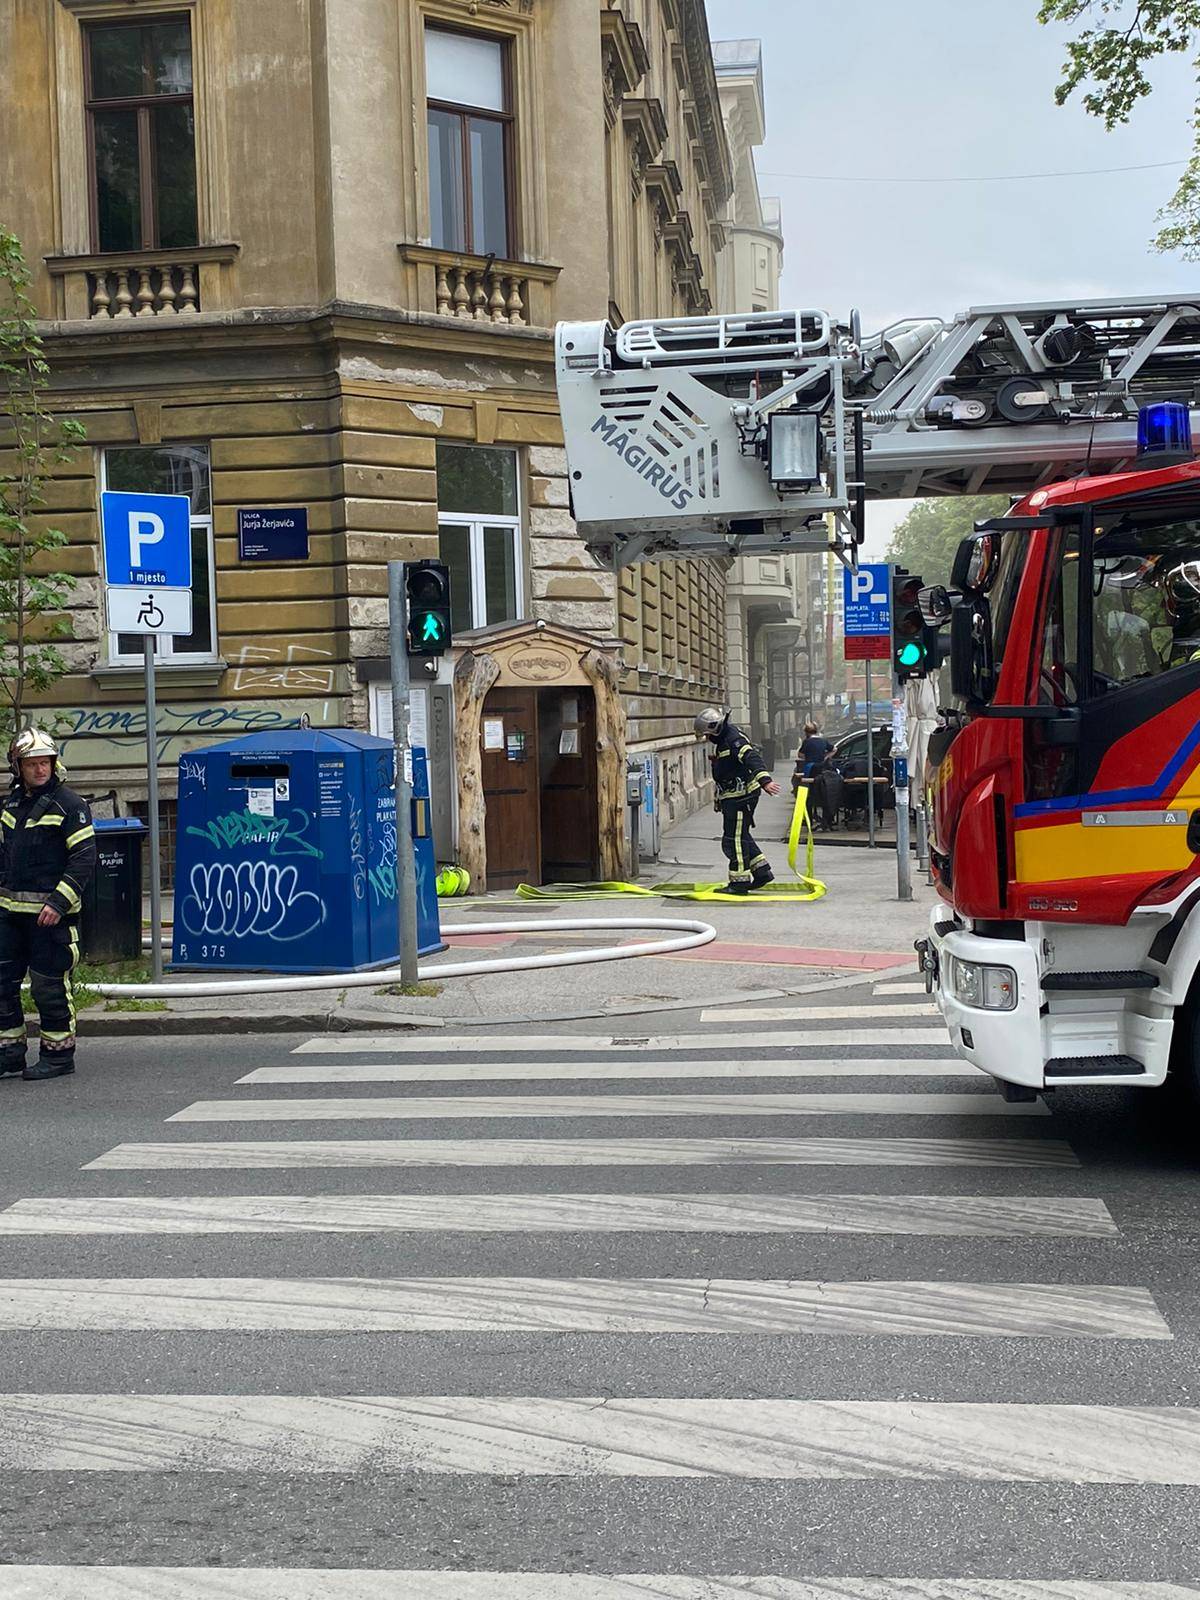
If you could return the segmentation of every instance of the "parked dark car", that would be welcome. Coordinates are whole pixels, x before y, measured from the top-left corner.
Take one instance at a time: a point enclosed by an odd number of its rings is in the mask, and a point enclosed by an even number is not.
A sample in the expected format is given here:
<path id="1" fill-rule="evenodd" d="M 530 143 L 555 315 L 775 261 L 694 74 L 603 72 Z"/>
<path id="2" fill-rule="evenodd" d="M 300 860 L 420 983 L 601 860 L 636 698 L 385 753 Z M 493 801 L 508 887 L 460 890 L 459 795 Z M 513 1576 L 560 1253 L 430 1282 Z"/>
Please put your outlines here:
<path id="1" fill-rule="evenodd" d="M 868 774 L 868 736 L 865 727 L 844 736 L 835 742 L 830 759 L 842 774 L 846 784 L 847 808 L 866 810 L 866 785 Z M 892 733 L 890 725 L 873 729 L 877 802 L 882 809 L 895 809 L 895 798 L 891 757 Z"/>

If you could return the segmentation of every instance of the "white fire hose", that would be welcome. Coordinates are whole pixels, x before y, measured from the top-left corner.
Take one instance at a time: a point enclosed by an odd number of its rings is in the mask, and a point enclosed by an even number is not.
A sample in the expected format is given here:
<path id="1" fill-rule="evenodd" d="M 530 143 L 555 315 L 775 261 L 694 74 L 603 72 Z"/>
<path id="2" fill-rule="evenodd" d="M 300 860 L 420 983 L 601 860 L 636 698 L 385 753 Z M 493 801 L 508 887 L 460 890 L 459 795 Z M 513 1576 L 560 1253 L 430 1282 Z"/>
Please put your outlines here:
<path id="1" fill-rule="evenodd" d="M 443 926 L 442 935 L 520 934 L 540 936 L 544 933 L 603 930 L 665 930 L 674 936 L 642 943 L 606 946 L 597 949 L 418 966 L 418 980 L 429 981 L 509 971 L 522 971 L 676 953 L 708 944 L 716 938 L 716 928 L 702 921 L 630 915 L 616 918 L 575 918 L 533 924 L 528 920 Z M 249 979 L 135 983 L 88 983 L 87 988 L 103 997 L 170 1000 L 228 997 L 364 987 L 376 987 L 401 980 L 399 966 L 362 971 L 285 977 L 266 974 Z"/>

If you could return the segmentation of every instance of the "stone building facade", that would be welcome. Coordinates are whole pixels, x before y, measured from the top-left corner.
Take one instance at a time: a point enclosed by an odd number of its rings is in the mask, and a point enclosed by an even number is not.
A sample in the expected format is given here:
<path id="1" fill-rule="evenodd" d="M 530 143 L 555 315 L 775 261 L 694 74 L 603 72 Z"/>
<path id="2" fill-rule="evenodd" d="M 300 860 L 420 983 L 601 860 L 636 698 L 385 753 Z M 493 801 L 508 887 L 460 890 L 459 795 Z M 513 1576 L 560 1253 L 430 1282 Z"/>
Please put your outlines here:
<path id="1" fill-rule="evenodd" d="M 45 698 L 80 786 L 136 808 L 144 800 L 142 674 L 136 642 L 105 629 L 97 541 L 98 496 L 105 488 L 188 493 L 197 587 L 193 633 L 160 649 L 158 748 L 168 798 L 178 755 L 199 743 L 266 728 L 377 724 L 387 652 L 386 561 L 441 555 L 452 568 L 457 633 L 526 617 L 579 631 L 620 653 L 630 749 L 654 757 L 667 815 L 697 802 L 706 776 L 689 729 L 695 708 L 726 696 L 726 573 L 714 563 L 650 565 L 616 576 L 600 570 L 576 537 L 552 375 L 555 320 L 701 313 L 716 305 L 737 218 L 728 214 L 735 176 L 702 0 L 140 0 L 0 0 L 0 218 L 21 237 L 32 265 L 58 407 L 82 420 L 88 436 L 51 483 L 45 514 L 70 540 L 62 558 L 76 578 L 64 651 L 70 670 Z M 250 560 L 238 542 L 239 512 L 303 507 L 309 532 L 307 560 Z"/>

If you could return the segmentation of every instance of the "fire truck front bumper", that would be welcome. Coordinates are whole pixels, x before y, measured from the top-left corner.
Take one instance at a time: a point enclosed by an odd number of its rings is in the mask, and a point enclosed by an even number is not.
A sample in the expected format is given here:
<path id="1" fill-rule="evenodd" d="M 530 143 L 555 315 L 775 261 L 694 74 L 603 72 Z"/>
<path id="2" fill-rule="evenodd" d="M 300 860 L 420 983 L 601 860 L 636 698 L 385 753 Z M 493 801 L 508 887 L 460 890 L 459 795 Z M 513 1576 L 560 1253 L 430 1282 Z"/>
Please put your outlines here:
<path id="1" fill-rule="evenodd" d="M 928 989 L 937 1002 L 957 1053 L 1002 1082 L 1030 1089 L 1042 1089 L 1046 1080 L 1041 1032 L 1039 977 L 1035 951 L 1027 943 L 978 936 L 947 920 L 945 911 L 939 907 L 932 911 L 929 936 L 917 942 L 918 963 Z"/>

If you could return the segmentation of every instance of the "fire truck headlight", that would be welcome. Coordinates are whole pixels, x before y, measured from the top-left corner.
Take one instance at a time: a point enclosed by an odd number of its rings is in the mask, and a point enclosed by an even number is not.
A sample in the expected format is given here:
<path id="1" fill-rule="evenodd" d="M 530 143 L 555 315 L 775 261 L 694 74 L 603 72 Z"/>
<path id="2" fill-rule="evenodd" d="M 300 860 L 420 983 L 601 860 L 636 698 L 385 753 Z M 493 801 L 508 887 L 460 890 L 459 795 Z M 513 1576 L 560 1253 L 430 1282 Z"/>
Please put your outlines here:
<path id="1" fill-rule="evenodd" d="M 980 964 L 955 958 L 953 965 L 953 993 L 963 1004 L 979 1009 L 1004 1011 L 1014 1009 L 1017 1001 L 1017 979 L 1015 971 L 1011 967 Z"/>

